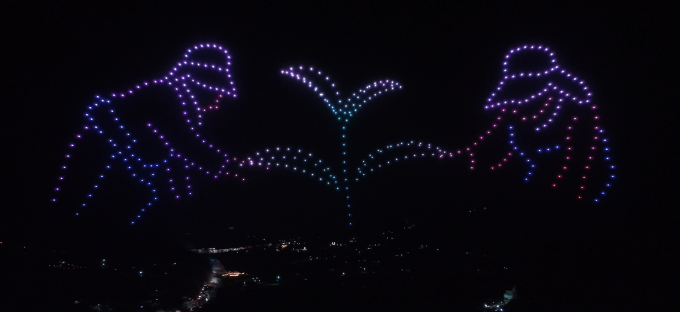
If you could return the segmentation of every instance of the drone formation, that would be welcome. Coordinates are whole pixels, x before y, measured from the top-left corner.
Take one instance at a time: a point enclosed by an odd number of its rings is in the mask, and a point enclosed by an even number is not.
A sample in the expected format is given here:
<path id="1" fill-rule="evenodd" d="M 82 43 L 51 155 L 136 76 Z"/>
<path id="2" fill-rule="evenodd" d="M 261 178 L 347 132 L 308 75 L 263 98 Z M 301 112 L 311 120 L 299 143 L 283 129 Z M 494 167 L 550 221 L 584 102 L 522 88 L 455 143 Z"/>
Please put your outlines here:
<path id="1" fill-rule="evenodd" d="M 199 130 L 205 113 L 218 109 L 222 98 L 236 99 L 236 90 L 229 70 L 231 58 L 226 49 L 216 44 L 200 44 L 190 48 L 166 76 L 138 84 L 126 91 L 113 93 L 108 97 L 97 96 L 85 113 L 86 123 L 69 146 L 70 152 L 65 155 L 66 163 L 60 168 L 66 173 L 76 144 L 86 137 L 105 142 L 112 150 L 99 176 L 102 181 L 110 171 L 119 167 L 128 172 L 131 178 L 148 188 L 149 197 L 130 224 L 134 224 L 161 197 L 178 199 L 192 195 L 192 179 L 200 177 L 215 179 L 226 176 L 245 182 L 243 171 L 248 168 L 285 169 L 304 174 L 341 192 L 351 224 L 351 190 L 357 182 L 382 169 L 408 160 L 428 158 L 442 160 L 465 158 L 470 170 L 488 169 L 494 171 L 510 166 L 512 158 L 520 159 L 528 168 L 522 179 L 527 182 L 533 180 L 541 160 L 551 157 L 560 160 L 550 184 L 553 188 L 560 187 L 565 179 L 577 179 L 575 197 L 581 200 L 587 196 L 598 203 L 605 194 L 615 176 L 608 145 L 590 93 L 584 81 L 559 67 L 550 48 L 538 45 L 526 45 L 510 50 L 503 61 L 503 77 L 483 108 L 497 111 L 494 122 L 464 148 L 445 149 L 427 142 L 404 141 L 377 148 L 357 164 L 349 164 L 348 128 L 353 118 L 363 106 L 383 95 L 403 88 L 398 82 L 391 80 L 376 81 L 348 96 L 342 95 L 331 78 L 313 67 L 298 66 L 282 70 L 281 74 L 299 81 L 310 89 L 329 107 L 341 130 L 341 153 L 338 173 L 327 162 L 306 151 L 289 147 L 271 147 L 244 157 L 234 157 L 206 140 Z M 182 150 L 161 128 L 148 121 L 136 130 L 145 129 L 147 133 L 134 133 L 121 119 L 128 117 L 117 112 L 126 100 L 152 87 L 173 92 L 177 106 L 169 109 L 179 111 L 189 135 L 205 148 L 196 156 L 187 155 L 189 149 Z M 498 160 L 485 165 L 477 156 L 493 135 L 507 136 L 506 151 L 496 156 Z M 548 67 L 526 71 L 512 69 L 513 57 L 527 52 L 538 53 L 547 60 Z M 197 51 L 217 52 L 225 60 L 221 65 L 190 57 Z M 227 77 L 225 85 L 213 84 L 198 78 L 202 72 L 214 72 Z M 604 185 L 592 185 L 590 175 L 595 167 L 608 169 Z M 85 210 L 101 183 L 96 183 L 89 189 L 75 216 Z M 68 175 L 61 174 L 55 192 L 59 193 L 69 182 Z M 590 128 L 589 143 L 574 131 Z M 214 100 L 207 101 L 196 95 L 198 91 L 210 94 Z M 149 155 L 149 144 L 160 148 L 160 154 Z M 141 143 L 139 137 L 153 138 L 150 143 Z M 518 87 L 523 91 L 518 95 L 511 92 Z M 216 156 L 218 161 L 210 161 L 208 155 Z"/>
<path id="2" fill-rule="evenodd" d="M 132 178 L 149 188 L 150 198 L 140 209 L 136 219 L 141 218 L 142 214 L 157 201 L 160 191 L 157 185 L 162 183 L 156 181 L 164 172 L 167 177 L 167 186 L 171 196 L 177 199 L 181 197 L 177 184 L 184 181 L 186 195 L 192 195 L 190 180 L 192 175 L 199 173 L 209 176 L 230 175 L 225 166 L 229 163 L 228 155 L 205 140 L 198 130 L 202 123 L 202 114 L 209 110 L 218 109 L 220 100 L 225 97 L 236 98 L 236 92 L 229 68 L 231 64 L 231 57 L 223 47 L 215 44 L 201 44 L 188 49 L 182 61 L 178 62 L 166 76 L 141 83 L 124 92 L 114 93 L 108 99 L 97 95 L 95 102 L 88 106 L 85 115 L 87 121 L 83 128 L 83 134 L 79 133 L 74 136 L 76 140 L 82 140 L 86 133 L 105 140 L 113 150 L 109 160 L 99 178 L 104 180 L 106 171 L 111 170 L 113 162 L 121 166 L 130 172 Z M 212 170 L 198 164 L 187 157 L 150 123 L 145 124 L 150 134 L 156 136 L 157 142 L 166 148 L 167 154 L 161 159 L 143 159 L 134 147 L 138 142 L 137 135 L 127 131 L 116 111 L 116 105 L 146 88 L 161 86 L 174 91 L 191 135 L 209 150 L 223 157 L 224 162 Z M 190 73 L 186 72 L 188 68 L 215 71 L 225 74 L 228 82 L 227 86 L 211 85 L 195 78 Z M 190 59 L 192 53 L 200 50 L 213 50 L 223 54 L 226 61 L 224 65 L 216 65 Z M 193 94 L 192 88 L 214 92 L 217 98 L 211 103 L 199 103 Z M 95 183 L 80 206 L 83 210 L 100 185 Z M 173 174 L 179 168 L 183 168 L 187 171 L 180 176 Z M 68 148 L 75 149 L 76 143 L 70 143 Z M 102 114 L 105 121 L 94 117 Z M 71 152 L 65 155 L 66 161 L 71 157 Z M 61 168 L 65 171 L 69 166 L 65 163 Z M 63 183 L 65 174 L 57 178 Z M 61 186 L 57 186 L 54 191 L 60 191 Z M 139 151 L 147 146 L 138 146 Z M 231 174 L 237 179 L 239 174 Z M 81 212 L 74 212 L 77 217 Z M 57 202 L 56 196 L 52 201 Z"/>

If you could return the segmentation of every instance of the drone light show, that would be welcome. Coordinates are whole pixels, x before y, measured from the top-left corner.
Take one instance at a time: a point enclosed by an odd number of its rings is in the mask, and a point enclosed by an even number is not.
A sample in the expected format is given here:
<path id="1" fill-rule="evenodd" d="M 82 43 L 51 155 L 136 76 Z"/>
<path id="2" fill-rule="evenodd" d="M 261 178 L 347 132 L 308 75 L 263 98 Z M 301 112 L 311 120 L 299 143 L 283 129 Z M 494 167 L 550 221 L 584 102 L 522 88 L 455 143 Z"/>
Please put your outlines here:
<path id="1" fill-rule="evenodd" d="M 232 60 L 226 49 L 216 44 L 201 44 L 188 48 L 183 57 L 166 75 L 134 85 L 126 90 L 95 97 L 84 113 L 85 123 L 69 146 L 52 202 L 58 202 L 65 185 L 74 179 L 69 161 L 77 148 L 85 148 L 94 140 L 108 144 L 109 154 L 97 178 L 102 181 L 114 170 L 121 170 L 147 191 L 148 196 L 130 222 L 134 225 L 161 198 L 179 200 L 192 194 L 195 179 L 232 179 L 246 183 L 247 170 L 258 169 L 267 171 L 281 169 L 304 174 L 338 192 L 347 210 L 348 223 L 352 227 L 352 191 L 362 181 L 386 168 L 401 165 L 417 166 L 415 160 L 445 161 L 474 172 L 484 171 L 497 172 L 512 166 L 524 168 L 518 182 L 546 184 L 550 188 L 565 188 L 577 200 L 602 201 L 615 176 L 608 140 L 590 90 L 584 81 L 559 65 L 551 49 L 540 45 L 525 45 L 511 49 L 501 62 L 501 80 L 486 99 L 479 102 L 494 119 L 486 126 L 462 135 L 471 137 L 467 145 L 445 148 L 447 142 L 436 143 L 425 140 L 405 140 L 377 147 L 356 163 L 350 163 L 350 154 L 355 155 L 348 133 L 352 120 L 364 106 L 376 101 L 389 101 L 392 92 L 402 90 L 402 84 L 389 79 L 375 81 L 356 91 L 344 94 L 325 72 L 311 66 L 296 66 L 279 71 L 283 76 L 297 80 L 312 92 L 309 102 L 326 106 L 331 110 L 331 124 L 341 130 L 339 140 L 341 154 L 333 161 L 319 158 L 313 151 L 287 146 L 270 146 L 246 155 L 234 155 L 228 146 L 220 146 L 207 140 L 201 131 L 204 115 L 236 100 L 236 90 L 230 69 Z M 198 150 L 185 148 L 174 141 L 168 131 L 149 120 L 140 126 L 124 123 L 128 116 L 119 113 L 119 108 L 127 105 L 127 100 L 152 88 L 160 88 L 173 92 L 175 101 L 167 109 L 182 117 L 182 124 L 173 126 L 194 139 L 203 148 Z M 78 216 L 87 211 L 92 198 L 103 185 L 95 182 L 86 193 L 73 215 Z M 193 55 L 201 50 L 220 54 L 220 64 Z M 502 142 L 501 152 L 485 149 L 492 142 Z M 220 82 L 201 78 L 206 73 L 220 75 Z M 198 92 L 210 94 L 210 100 L 197 96 Z M 151 143 L 159 153 L 149 153 Z M 528 61 L 515 60 L 528 55 Z"/>

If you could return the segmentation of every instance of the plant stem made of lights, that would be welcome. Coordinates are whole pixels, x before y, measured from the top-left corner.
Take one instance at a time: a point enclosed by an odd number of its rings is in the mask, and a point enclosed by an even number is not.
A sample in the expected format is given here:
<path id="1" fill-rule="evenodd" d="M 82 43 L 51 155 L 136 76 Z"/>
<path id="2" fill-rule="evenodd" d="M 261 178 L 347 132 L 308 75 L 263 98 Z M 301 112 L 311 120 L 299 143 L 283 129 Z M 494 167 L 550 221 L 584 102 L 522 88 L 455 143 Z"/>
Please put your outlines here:
<path id="1" fill-rule="evenodd" d="M 348 211 L 348 217 L 351 218 L 351 212 L 350 189 L 349 183 L 352 178 L 348 172 L 347 156 L 348 152 L 347 140 L 347 128 L 352 117 L 358 112 L 360 108 L 371 100 L 385 93 L 403 88 L 398 82 L 391 80 L 383 80 L 374 82 L 357 91 L 344 99 L 337 90 L 335 85 L 328 76 L 324 77 L 321 71 L 316 70 L 312 67 L 306 68 L 301 66 L 297 69 L 292 67 L 287 70 L 282 70 L 281 73 L 287 75 L 300 81 L 313 90 L 331 110 L 336 117 L 340 125 L 341 133 L 341 173 L 340 182 L 336 189 L 341 191 L 345 200 Z M 306 72 L 312 76 L 304 76 Z M 352 225 L 351 219 L 348 225 Z"/>

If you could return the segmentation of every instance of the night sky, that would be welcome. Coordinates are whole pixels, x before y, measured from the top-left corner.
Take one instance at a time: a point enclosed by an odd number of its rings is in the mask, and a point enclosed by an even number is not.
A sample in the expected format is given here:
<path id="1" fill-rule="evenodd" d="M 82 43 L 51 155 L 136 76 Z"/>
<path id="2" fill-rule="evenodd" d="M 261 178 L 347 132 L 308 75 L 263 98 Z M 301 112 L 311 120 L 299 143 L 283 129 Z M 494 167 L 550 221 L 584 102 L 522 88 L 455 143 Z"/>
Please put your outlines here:
<path id="1" fill-rule="evenodd" d="M 677 202 L 674 151 L 678 142 L 675 91 L 678 82 L 671 49 L 679 28 L 671 12 L 631 6 L 521 5 L 438 6 L 428 5 L 309 5 L 300 3 L 243 7 L 224 3 L 217 5 L 70 6 L 66 5 L 29 6 L 3 12 L 3 181 L 0 215 L 0 241 L 40 242 L 78 239 L 93 244 L 120 236 L 178 235 L 191 232 L 207 243 L 218 244 L 233 231 L 275 237 L 298 235 L 346 236 L 411 222 L 426 227 L 437 239 L 480 244 L 492 242 L 511 246 L 526 258 L 547 250 L 555 257 L 561 257 L 566 249 L 573 259 L 591 264 L 593 272 L 606 267 L 612 276 L 619 271 L 636 271 L 636 277 L 625 280 L 643 289 L 674 272 L 661 251 L 676 246 L 673 211 Z M 609 141 L 617 176 L 603 201 L 576 200 L 576 191 L 550 188 L 552 170 L 525 184 L 526 165 L 514 158 L 500 172 L 478 167 L 470 173 L 466 157 L 445 161 L 429 159 L 410 160 L 373 174 L 352 186 L 352 230 L 341 194 L 305 175 L 282 170 L 244 169 L 245 182 L 229 177 L 216 180 L 196 175 L 192 198 L 170 201 L 164 187 L 159 187 L 160 201 L 131 226 L 148 191 L 120 168 L 111 172 L 86 210 L 77 210 L 76 203 L 87 193 L 69 192 L 56 204 L 50 203 L 68 146 L 86 122 L 83 115 L 96 96 L 125 91 L 139 83 L 166 76 L 188 48 L 199 43 L 218 43 L 230 51 L 237 99 L 223 99 L 219 109 L 205 114 L 202 134 L 226 152 L 239 158 L 275 146 L 304 149 L 340 170 L 340 129 L 336 118 L 317 95 L 297 81 L 281 75 L 280 70 L 295 66 L 314 66 L 330 76 L 345 95 L 380 79 L 398 80 L 403 89 L 380 96 L 360 110 L 349 124 L 349 161 L 355 164 L 379 147 L 400 142 L 430 142 L 448 151 L 463 148 L 491 126 L 498 113 L 484 109 L 485 101 L 502 78 L 502 59 L 510 49 L 528 44 L 550 46 L 560 65 L 588 83 Z M 136 103 L 121 109 L 121 118 L 144 123 L 149 117 L 177 135 L 176 145 L 208 163 L 217 161 L 191 138 L 182 136 L 184 124 L 172 123 L 180 112 L 176 96 L 167 90 L 129 98 Z M 78 144 L 78 159 L 69 169 L 75 184 L 91 185 L 112 152 L 104 140 L 93 138 Z M 497 161 L 507 136 L 500 134 L 489 138 L 490 151 L 478 157 L 481 163 Z M 473 225 L 484 229 L 471 236 L 468 211 L 488 207 L 488 218 Z M 557 165 L 546 158 L 542 166 Z"/>

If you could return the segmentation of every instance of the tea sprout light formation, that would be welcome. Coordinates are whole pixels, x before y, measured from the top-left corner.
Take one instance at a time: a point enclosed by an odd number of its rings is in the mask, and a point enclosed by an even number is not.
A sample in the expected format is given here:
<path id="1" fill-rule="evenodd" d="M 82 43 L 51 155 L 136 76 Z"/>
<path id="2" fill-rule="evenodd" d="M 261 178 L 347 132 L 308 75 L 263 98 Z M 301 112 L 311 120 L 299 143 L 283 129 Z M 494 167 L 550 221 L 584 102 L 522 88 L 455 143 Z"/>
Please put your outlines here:
<path id="1" fill-rule="evenodd" d="M 106 177 L 105 172 L 116 166 L 120 166 L 128 170 L 131 177 L 149 189 L 150 199 L 140 209 L 136 219 L 149 209 L 158 198 L 159 176 L 165 175 L 169 192 L 177 199 L 181 197 L 177 184 L 184 181 L 186 188 L 183 194 L 192 195 L 191 178 L 198 173 L 215 178 L 230 175 L 225 166 L 230 160 L 225 152 L 204 139 L 198 130 L 202 124 L 203 113 L 219 108 L 220 99 L 226 98 L 236 98 L 236 92 L 229 68 L 231 64 L 231 58 L 226 49 L 216 44 L 199 44 L 187 50 L 182 60 L 176 64 L 166 76 L 138 84 L 124 92 L 112 93 L 108 99 L 97 95 L 95 102 L 88 106 L 85 114 L 86 122 L 81 133 L 75 135 L 76 142 L 81 141 L 87 135 L 103 140 L 112 148 L 109 162 L 99 176 L 100 181 Z M 133 96 L 144 89 L 153 87 L 170 88 L 177 96 L 179 105 L 189 130 L 198 142 L 223 159 L 223 163 L 213 170 L 201 165 L 186 156 L 164 135 L 150 123 L 145 124 L 149 131 L 146 135 L 152 137 L 166 149 L 166 154 L 160 159 L 150 159 L 139 154 L 148 146 L 136 146 L 141 133 L 131 133 L 116 112 L 117 106 L 126 104 L 125 99 Z M 212 51 L 222 55 L 226 61 L 222 65 L 211 64 L 190 58 L 193 53 L 201 50 Z M 223 74 L 228 84 L 224 86 L 210 83 L 196 78 L 191 71 L 213 71 Z M 195 95 L 196 90 L 215 93 L 216 99 L 211 103 L 200 103 Z M 76 143 L 69 143 L 69 152 L 65 156 L 67 162 L 60 168 L 66 172 L 69 167 L 68 162 L 76 148 Z M 80 207 L 83 211 L 94 193 L 101 187 L 96 182 Z M 59 184 L 54 190 L 58 193 L 63 188 L 62 184 L 68 181 L 66 173 L 58 177 Z M 245 180 L 236 173 L 231 175 L 238 179 Z M 51 202 L 57 202 L 56 195 Z M 77 210 L 75 216 L 81 215 Z M 184 169 L 183 174 L 178 168 Z"/>
<path id="2" fill-rule="evenodd" d="M 335 83 L 331 81 L 329 76 L 324 76 L 322 72 L 311 67 L 301 66 L 297 68 L 291 67 L 286 70 L 282 70 L 281 73 L 297 80 L 301 82 L 316 93 L 330 109 L 340 123 L 341 133 L 341 173 L 340 182 L 336 189 L 342 192 L 344 198 L 348 209 L 349 224 L 351 227 L 351 212 L 350 189 L 349 185 L 351 177 L 348 171 L 347 157 L 348 151 L 347 140 L 347 128 L 352 117 L 358 112 L 360 108 L 371 100 L 385 93 L 403 88 L 398 82 L 391 80 L 383 80 L 374 82 L 359 90 L 345 98 L 336 89 Z"/>
<path id="3" fill-rule="evenodd" d="M 416 141 L 403 141 L 381 147 L 370 153 L 357 164 L 348 164 L 349 149 L 347 132 L 350 121 L 364 105 L 382 95 L 403 88 L 398 82 L 391 80 L 376 81 L 348 96 L 343 96 L 329 77 L 313 67 L 290 67 L 280 73 L 302 83 L 310 89 L 329 107 L 341 130 L 341 152 L 338 172 L 311 152 L 289 147 L 270 147 L 241 158 L 232 156 L 205 139 L 199 130 L 205 113 L 218 109 L 221 99 L 237 97 L 229 69 L 232 59 L 224 48 L 215 44 L 204 44 L 191 47 L 166 76 L 139 84 L 124 92 L 112 93 L 109 98 L 97 96 L 95 102 L 88 107 L 82 133 L 75 135 L 76 142 L 84 139 L 86 135 L 106 142 L 113 150 L 98 179 L 104 179 L 113 167 L 128 170 L 130 176 L 149 190 L 149 198 L 136 216 L 135 221 L 164 194 L 176 199 L 192 195 L 192 178 L 201 176 L 213 179 L 229 176 L 244 182 L 242 171 L 247 168 L 280 169 L 301 173 L 342 193 L 351 227 L 351 185 L 384 168 L 419 159 L 435 159 L 443 161 L 464 157 L 469 170 L 487 169 L 493 172 L 506 168 L 516 159 L 528 168 L 521 180 L 531 182 L 539 171 L 550 172 L 551 168 L 540 162 L 551 157 L 560 159 L 550 184 L 554 188 L 561 187 L 566 179 L 577 179 L 576 199 L 584 199 L 586 192 L 595 193 L 591 200 L 599 203 L 615 177 L 607 139 L 591 99 L 592 94 L 584 82 L 559 66 L 551 50 L 541 45 L 527 45 L 510 50 L 503 60 L 502 79 L 486 101 L 485 109 L 497 111 L 492 124 L 476 135 L 470 144 L 462 148 L 445 149 L 430 142 Z M 132 134 L 115 109 L 128 98 L 150 87 L 171 89 L 176 96 L 178 108 L 190 134 L 204 148 L 198 159 L 191 158 L 174 143 L 160 127 L 148 122 L 142 126 L 148 132 Z M 518 71 L 511 68 L 513 58 L 527 52 L 537 53 L 548 61 L 548 67 L 532 71 Z M 221 66 L 191 59 L 191 54 L 199 49 L 220 52 L 226 60 Z M 210 84 L 192 75 L 201 69 L 221 73 L 227 78 L 227 85 Z M 163 148 L 162 157 L 142 155 L 147 146 L 137 146 L 141 134 Z M 494 135 L 507 144 L 503 153 L 489 155 L 482 151 Z M 608 172 L 603 185 L 592 185 L 590 177 L 594 167 Z M 197 91 L 215 93 L 216 99 L 212 102 L 199 102 Z M 101 183 L 94 183 L 80 207 L 83 211 Z M 588 141 L 575 134 L 577 129 L 591 130 Z M 218 156 L 218 163 L 203 164 L 211 154 Z M 67 176 L 61 175 L 55 191 L 59 193 Z M 522 87 L 520 96 L 508 91 L 518 86 Z M 67 162 L 61 168 L 66 171 L 72 152 L 65 155 Z M 487 157 L 496 160 L 485 164 Z M 476 154 L 482 154 L 486 158 L 479 159 Z M 77 146 L 71 142 L 69 150 Z M 529 89 L 523 83 L 534 86 Z"/>

